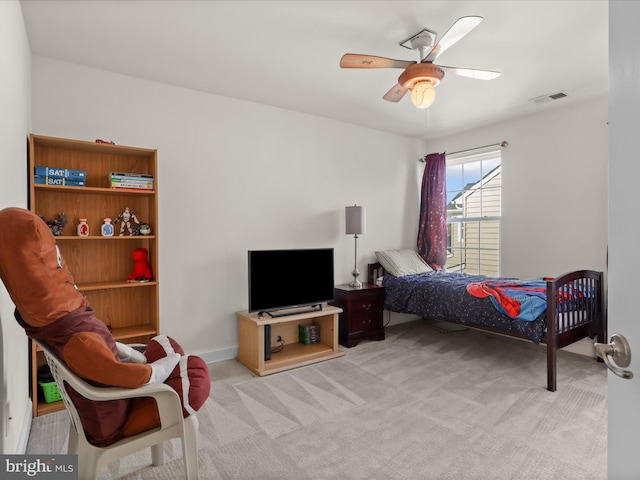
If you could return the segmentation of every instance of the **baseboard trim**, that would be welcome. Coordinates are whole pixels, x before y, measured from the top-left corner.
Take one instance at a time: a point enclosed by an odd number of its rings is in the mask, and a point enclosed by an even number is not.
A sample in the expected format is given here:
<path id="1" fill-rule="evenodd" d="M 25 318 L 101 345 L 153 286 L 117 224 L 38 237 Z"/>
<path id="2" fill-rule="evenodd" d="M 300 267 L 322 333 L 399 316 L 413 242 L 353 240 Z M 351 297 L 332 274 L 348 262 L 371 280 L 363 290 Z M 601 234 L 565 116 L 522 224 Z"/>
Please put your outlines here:
<path id="1" fill-rule="evenodd" d="M 16 449 L 16 454 L 25 454 L 27 448 L 33 417 L 33 404 L 30 398 L 27 403 L 26 412 L 24 416 L 24 420 L 21 432 Z"/>
<path id="2" fill-rule="evenodd" d="M 384 314 L 383 320 L 385 327 L 387 326 L 396 325 L 404 323 L 421 319 L 422 317 L 412 314 L 407 314 L 392 312 L 388 310 L 384 310 L 383 316 Z"/>
<path id="3" fill-rule="evenodd" d="M 206 364 L 211 364 L 236 358 L 238 353 L 238 347 L 231 347 L 207 352 L 198 353 L 197 355 L 204 360 Z M 588 342 L 589 338 L 572 346 L 566 347 L 562 349 L 574 353 L 580 354 L 588 356 L 593 356 L 593 345 L 584 346 L 584 344 Z M 403 314 L 392 314 L 390 321 L 386 326 L 398 324 L 418 320 L 421 318 L 413 315 Z M 387 313 L 385 311 L 385 322 L 388 322 Z M 513 339 L 515 337 L 507 337 Z"/>
<path id="4" fill-rule="evenodd" d="M 238 347 L 232 347 L 228 348 L 222 349 L 206 352 L 200 353 L 197 355 L 206 362 L 204 363 L 210 364 L 232 359 L 236 358 L 238 351 Z"/>

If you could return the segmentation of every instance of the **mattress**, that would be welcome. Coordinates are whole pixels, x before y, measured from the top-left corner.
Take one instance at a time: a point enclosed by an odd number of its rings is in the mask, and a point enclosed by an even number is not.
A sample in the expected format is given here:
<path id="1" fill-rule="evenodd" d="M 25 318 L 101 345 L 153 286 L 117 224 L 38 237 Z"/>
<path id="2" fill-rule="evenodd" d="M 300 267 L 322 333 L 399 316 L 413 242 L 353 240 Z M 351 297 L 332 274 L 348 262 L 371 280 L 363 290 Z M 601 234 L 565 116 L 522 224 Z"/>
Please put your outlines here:
<path id="1" fill-rule="evenodd" d="M 505 331 L 513 331 L 538 344 L 544 335 L 546 326 L 545 313 L 530 321 L 514 319 L 498 311 L 489 297 L 477 298 L 468 293 L 466 288 L 469 283 L 483 281 L 489 278 L 485 276 L 432 271 L 425 273 L 400 277 L 385 275 L 383 282 L 385 289 L 385 309 L 396 312 L 414 314 L 429 320 L 456 322 L 470 326 L 489 327 Z M 565 317 L 569 319 L 572 312 Z"/>

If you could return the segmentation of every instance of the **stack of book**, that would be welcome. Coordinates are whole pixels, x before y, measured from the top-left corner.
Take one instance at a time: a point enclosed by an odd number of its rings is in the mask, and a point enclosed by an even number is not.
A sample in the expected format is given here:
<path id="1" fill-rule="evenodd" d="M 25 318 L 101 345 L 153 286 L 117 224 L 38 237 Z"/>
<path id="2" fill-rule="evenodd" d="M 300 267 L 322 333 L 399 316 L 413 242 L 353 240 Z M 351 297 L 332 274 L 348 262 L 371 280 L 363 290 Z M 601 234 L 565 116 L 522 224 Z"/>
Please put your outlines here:
<path id="1" fill-rule="evenodd" d="M 299 342 L 306 345 L 319 342 L 320 340 L 320 326 L 315 323 L 309 324 L 298 324 L 299 336 Z"/>
<path id="2" fill-rule="evenodd" d="M 79 170 L 42 166 L 35 166 L 34 184 L 39 184 L 60 186 L 67 186 L 82 187 L 86 186 L 86 170 Z"/>
<path id="3" fill-rule="evenodd" d="M 131 173 L 117 172 L 111 172 L 110 177 L 110 187 L 114 189 L 152 190 L 154 189 L 154 179 L 151 175 Z"/>

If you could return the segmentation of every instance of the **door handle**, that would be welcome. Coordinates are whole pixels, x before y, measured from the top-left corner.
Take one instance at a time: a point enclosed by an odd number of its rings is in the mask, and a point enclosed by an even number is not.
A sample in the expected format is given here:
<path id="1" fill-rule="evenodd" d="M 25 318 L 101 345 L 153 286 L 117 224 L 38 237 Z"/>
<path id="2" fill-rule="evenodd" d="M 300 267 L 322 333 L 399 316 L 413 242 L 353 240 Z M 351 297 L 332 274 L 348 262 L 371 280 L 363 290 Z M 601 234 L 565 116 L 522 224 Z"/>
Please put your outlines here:
<path id="1" fill-rule="evenodd" d="M 602 359 L 609 370 L 618 376 L 625 379 L 629 379 L 633 378 L 633 372 L 623 369 L 628 367 L 631 361 L 631 352 L 629 343 L 625 337 L 617 334 L 612 334 L 609 344 L 598 343 L 594 343 L 594 347 L 597 355 Z M 608 358 L 612 358 L 613 362 Z"/>

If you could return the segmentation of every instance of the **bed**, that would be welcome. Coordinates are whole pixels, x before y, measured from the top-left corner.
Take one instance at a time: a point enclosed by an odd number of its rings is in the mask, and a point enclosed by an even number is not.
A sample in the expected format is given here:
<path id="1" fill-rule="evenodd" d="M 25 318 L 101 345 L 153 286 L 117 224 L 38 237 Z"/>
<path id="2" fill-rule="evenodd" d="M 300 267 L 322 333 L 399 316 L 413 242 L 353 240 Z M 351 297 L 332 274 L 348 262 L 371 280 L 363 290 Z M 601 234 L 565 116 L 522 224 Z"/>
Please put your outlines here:
<path id="1" fill-rule="evenodd" d="M 381 261 L 368 265 L 368 282 L 374 284 L 382 279 L 385 289 L 385 309 L 393 312 L 415 314 L 427 320 L 445 321 L 464 325 L 473 328 L 519 338 L 546 345 L 547 357 L 547 390 L 554 392 L 557 388 L 556 356 L 557 350 L 587 337 L 603 342 L 605 337 L 604 293 L 602 272 L 587 270 L 574 271 L 552 279 L 544 279 L 535 284 L 536 288 L 536 307 L 526 311 L 530 318 L 522 312 L 522 318 L 514 317 L 500 305 L 500 299 L 493 295 L 486 294 L 494 285 L 512 284 L 518 280 L 434 271 L 427 267 L 422 271 L 404 270 L 394 271 L 395 264 L 390 265 L 388 259 L 376 253 Z M 485 296 L 478 295 L 478 288 L 485 290 Z"/>

